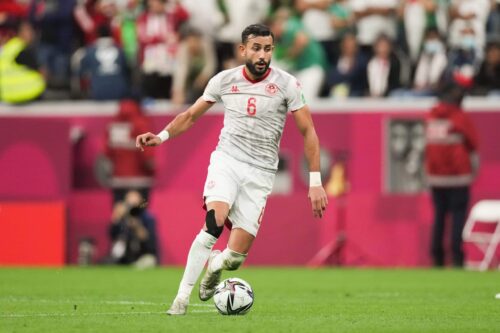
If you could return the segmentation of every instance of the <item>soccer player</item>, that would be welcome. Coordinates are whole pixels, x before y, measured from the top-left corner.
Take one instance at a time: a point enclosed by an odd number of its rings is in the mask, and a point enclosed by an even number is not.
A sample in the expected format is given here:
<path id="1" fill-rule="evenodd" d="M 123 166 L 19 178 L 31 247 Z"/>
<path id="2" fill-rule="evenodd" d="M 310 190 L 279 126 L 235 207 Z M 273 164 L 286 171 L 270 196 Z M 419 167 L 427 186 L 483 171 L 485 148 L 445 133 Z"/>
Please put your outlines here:
<path id="1" fill-rule="evenodd" d="M 216 102 L 223 102 L 225 112 L 224 123 L 216 150 L 212 153 L 203 194 L 207 210 L 204 226 L 193 242 L 188 255 L 186 267 L 175 299 L 167 315 L 185 315 L 192 290 L 208 259 L 207 271 L 200 283 L 199 298 L 204 301 L 211 298 L 220 279 L 222 270 L 236 270 L 244 261 L 258 232 L 267 198 L 271 192 L 278 163 L 278 151 L 287 112 L 291 111 L 296 124 L 304 139 L 304 148 L 310 171 L 310 186 L 308 195 L 312 205 L 313 216 L 321 218 L 328 203 L 320 178 L 320 147 L 309 109 L 304 100 L 299 82 L 291 75 L 279 69 L 270 66 L 274 45 L 274 35 L 265 25 L 253 24 L 244 29 L 239 50 L 245 61 L 245 65 L 220 72 L 210 80 L 202 97 L 184 112 L 178 115 L 157 135 L 150 133 L 141 134 L 136 139 L 136 145 L 141 150 L 146 146 L 156 146 L 184 132 Z M 227 247 L 223 252 L 211 250 L 222 232 L 226 219 L 230 221 L 232 227 Z"/>

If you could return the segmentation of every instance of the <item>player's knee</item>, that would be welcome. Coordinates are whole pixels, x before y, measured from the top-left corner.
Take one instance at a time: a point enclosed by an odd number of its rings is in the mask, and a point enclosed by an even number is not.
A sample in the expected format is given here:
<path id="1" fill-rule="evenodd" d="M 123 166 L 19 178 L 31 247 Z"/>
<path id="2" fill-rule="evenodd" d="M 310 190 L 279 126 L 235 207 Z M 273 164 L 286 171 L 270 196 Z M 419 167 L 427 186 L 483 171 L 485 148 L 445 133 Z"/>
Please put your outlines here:
<path id="1" fill-rule="evenodd" d="M 227 249 L 228 253 L 226 258 L 224 261 L 224 269 L 229 271 L 233 270 L 237 270 L 242 264 L 245 260 L 247 255 L 236 252 L 229 249 Z"/>
<path id="2" fill-rule="evenodd" d="M 223 230 L 223 225 L 224 221 L 223 220 L 221 224 L 216 218 L 216 214 L 215 210 L 212 209 L 208 211 L 207 210 L 205 224 L 207 229 L 206 232 L 210 234 L 216 238 L 219 238 Z"/>

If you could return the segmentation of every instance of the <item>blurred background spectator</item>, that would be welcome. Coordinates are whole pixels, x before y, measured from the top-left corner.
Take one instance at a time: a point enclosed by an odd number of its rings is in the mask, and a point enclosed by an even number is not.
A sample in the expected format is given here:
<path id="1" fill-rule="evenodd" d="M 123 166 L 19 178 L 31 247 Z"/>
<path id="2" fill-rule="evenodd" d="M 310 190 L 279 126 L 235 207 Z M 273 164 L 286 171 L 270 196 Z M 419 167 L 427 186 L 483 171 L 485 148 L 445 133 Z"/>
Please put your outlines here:
<path id="1" fill-rule="evenodd" d="M 392 92 L 390 96 L 401 97 L 417 97 L 434 96 L 448 64 L 448 60 L 444 43 L 441 39 L 437 28 L 427 28 L 423 42 L 422 49 L 419 56 L 412 86 L 410 89 L 403 88 Z"/>
<path id="2" fill-rule="evenodd" d="M 352 0 L 350 1 L 356 20 L 357 36 L 362 52 L 367 54 L 371 54 L 372 46 L 380 35 L 385 35 L 392 40 L 395 40 L 396 36 L 396 12 L 398 1 L 396 0 Z"/>
<path id="3" fill-rule="evenodd" d="M 74 7 L 74 16 L 82 34 L 83 34 L 83 43 L 88 45 L 94 42 L 98 37 L 98 28 L 105 25 L 111 27 L 113 36 L 118 42 L 120 39 L 120 35 L 118 22 L 116 18 L 119 14 L 119 10 L 124 8 L 117 7 L 118 0 L 78 0 L 76 7 Z M 127 2 L 133 4 L 134 0 Z"/>
<path id="4" fill-rule="evenodd" d="M 449 33 L 449 43 L 452 49 L 458 49 L 466 47 L 475 50 L 478 57 L 482 59 L 483 53 L 482 51 L 485 45 L 486 25 L 492 5 L 492 0 L 452 0 L 449 11 L 450 18 Z"/>
<path id="5" fill-rule="evenodd" d="M 25 21 L 16 22 L 14 29 L 15 33 L 11 38 L 7 37 L 5 42 L 0 49 L 0 101 L 10 103 L 25 103 L 39 98 L 45 90 L 45 81 L 37 61 L 36 52 L 33 46 L 34 32 L 31 24 Z"/>
<path id="6" fill-rule="evenodd" d="M 138 17 L 142 12 L 143 8 L 142 4 L 143 2 L 139 0 L 129 0 L 125 1 L 118 1 L 118 12 L 113 23 L 112 21 L 111 27 L 116 26 L 119 28 L 118 37 L 115 37 L 113 33 L 113 29 L 111 29 L 111 35 L 117 44 L 117 45 L 122 47 L 129 65 L 133 69 L 137 67 L 138 44 L 137 39 L 137 31 L 136 22 Z M 133 74 L 138 71 L 132 71 Z"/>
<path id="7" fill-rule="evenodd" d="M 282 7 L 277 10 L 273 18 L 271 29 L 274 33 L 275 37 L 275 50 L 274 59 L 278 67 L 285 68 L 297 77 L 302 86 L 303 93 L 307 101 L 313 100 L 319 97 L 324 80 L 326 66 L 326 56 L 319 42 L 309 36 L 302 23 L 297 17 L 293 16 L 289 8 Z"/>
<path id="8" fill-rule="evenodd" d="M 443 240 L 447 215 L 451 214 L 451 258 L 454 266 L 459 267 L 463 266 L 464 256 L 462 246 L 462 232 L 465 224 L 470 194 L 470 187 L 477 175 L 479 167 L 478 142 L 478 137 L 475 127 L 470 118 L 462 109 L 462 102 L 470 83 L 465 88 L 463 84 L 467 82 L 467 78 L 445 83 L 440 93 L 440 99 L 438 103 L 429 114 L 426 125 L 426 146 L 425 161 L 427 176 L 427 181 L 431 189 L 434 212 L 434 224 L 432 234 L 431 252 L 434 264 L 439 267 L 445 265 L 445 252 L 443 244 Z"/>
<path id="9" fill-rule="evenodd" d="M 136 191 L 128 191 L 123 201 L 115 203 L 113 210 L 109 232 L 112 246 L 109 257 L 105 259 L 105 263 L 120 264 L 132 264 L 139 268 L 148 268 L 156 266 L 158 262 L 158 255 L 156 227 L 156 222 L 154 218 L 147 210 L 143 197 Z"/>
<path id="10" fill-rule="evenodd" d="M 93 43 L 85 48 L 78 74 L 80 81 L 84 82 L 83 86 L 86 86 L 88 81 L 88 98 L 95 100 L 117 100 L 129 97 L 131 88 L 130 79 L 130 75 L 124 51 L 115 43 L 111 37 L 109 26 L 104 25 L 98 28 L 99 38 Z"/>
<path id="11" fill-rule="evenodd" d="M 331 23 L 334 29 L 334 50 L 333 58 L 329 58 L 333 55 L 331 53 L 327 53 L 330 63 L 335 60 L 338 56 L 338 50 L 340 42 L 345 33 L 350 32 L 354 32 L 354 28 L 355 20 L 353 12 L 348 0 L 337 0 L 332 3 L 329 8 L 329 12 L 331 16 Z"/>
<path id="12" fill-rule="evenodd" d="M 149 197 L 149 191 L 152 185 L 154 173 L 154 151 L 151 149 L 147 149 L 143 152 L 138 151 L 135 146 L 135 139 L 137 135 L 149 131 L 151 128 L 148 118 L 144 115 L 138 102 L 132 99 L 128 99 L 120 102 L 118 114 L 108 126 L 106 134 L 106 140 L 105 155 L 109 161 L 110 169 L 109 175 L 111 178 L 109 184 L 113 191 L 114 203 L 122 200 L 127 192 L 131 190 L 137 190 L 146 201 Z"/>
<path id="13" fill-rule="evenodd" d="M 414 64 L 417 60 L 421 50 L 422 44 L 424 41 L 424 34 L 427 29 L 437 29 L 437 19 L 438 1 L 434 0 L 405 0 L 401 2 L 400 8 L 403 18 L 406 42 L 411 60 Z"/>
<path id="14" fill-rule="evenodd" d="M 224 22 L 225 18 L 221 10 L 222 1 L 216 0 L 206 0 L 202 1 L 194 0 L 181 0 L 181 5 L 189 12 L 189 17 L 187 22 L 190 27 L 200 32 L 212 42 L 216 38 L 220 27 Z M 262 20 L 259 17 L 258 21 Z"/>
<path id="15" fill-rule="evenodd" d="M 423 48 L 418 60 L 414 81 L 413 92 L 419 96 L 430 96 L 434 95 L 438 85 L 446 68 L 448 63 L 446 53 L 446 49 L 444 44 L 440 37 L 438 30 L 434 27 L 430 27 L 426 32 L 423 42 Z"/>
<path id="16" fill-rule="evenodd" d="M 375 41 L 374 48 L 374 53 L 367 66 L 367 77 L 370 97 L 380 97 L 387 96 L 392 91 L 400 87 L 400 61 L 393 51 L 392 43 L 388 36 L 382 35 Z"/>
<path id="17" fill-rule="evenodd" d="M 485 59 L 480 68 L 477 74 L 474 79 L 476 84 L 474 92 L 475 95 L 479 95 L 500 96 L 500 41 L 496 42 L 491 42 L 487 47 L 486 52 Z"/>
<path id="18" fill-rule="evenodd" d="M 144 97 L 158 98 L 171 98 L 172 78 L 175 67 L 175 58 L 178 47 L 178 30 L 181 23 L 188 19 L 188 14 L 181 5 L 174 1 L 158 0 L 147 0 L 147 8 L 145 12 L 139 16 L 137 23 L 137 27 L 139 46 L 139 61 L 142 75 L 141 80 L 142 92 Z"/>
<path id="19" fill-rule="evenodd" d="M 180 38 L 181 38 L 176 58 L 176 66 L 173 78 L 173 83 L 172 102 L 178 105 L 194 103 L 201 95 L 208 81 L 214 74 L 217 66 L 215 49 L 209 39 L 196 29 L 189 26 L 185 26 L 181 29 Z"/>
<path id="20" fill-rule="evenodd" d="M 173 100 L 176 104 L 187 103 L 200 93 L 208 74 L 242 64 L 236 49 L 240 41 L 241 30 L 250 23 L 264 22 L 272 26 L 276 35 L 276 50 L 272 65 L 284 67 L 297 75 L 306 91 L 307 99 L 332 96 L 332 88 L 337 87 L 333 96 L 374 96 L 373 90 L 352 86 L 362 86 L 364 80 L 346 79 L 345 75 L 362 78 L 362 59 L 371 60 L 374 53 L 378 52 L 372 63 L 380 63 L 382 49 L 391 49 L 389 60 L 391 73 L 396 73 L 399 61 L 399 75 L 391 76 L 390 86 L 383 90 L 381 84 L 370 83 L 372 87 L 378 86 L 376 95 L 409 96 L 416 97 L 433 95 L 437 79 L 443 76 L 449 79 L 455 71 L 472 71 L 476 78 L 475 95 L 496 95 L 490 91 L 498 90 L 498 83 L 485 75 L 484 68 L 490 68 L 495 54 L 495 47 L 489 46 L 498 42 L 500 37 L 500 9 L 497 0 L 212 0 L 5 0 L 0 3 L 0 45 L 15 34 L 13 28 L 18 20 L 29 20 L 35 25 L 37 53 L 40 69 L 47 73 L 47 90 L 42 99 L 97 98 L 93 95 L 81 96 L 79 84 L 69 80 L 70 60 L 74 71 L 78 70 L 85 48 L 91 49 L 103 30 L 108 30 L 114 46 L 124 53 L 128 70 L 125 90 L 146 98 Z M 353 56 L 351 36 L 345 43 L 341 43 L 345 34 L 353 34 L 358 42 Z M 381 66 L 368 66 L 365 76 L 375 78 L 370 72 Z M 342 91 L 346 86 L 338 84 L 351 80 L 348 92 Z M 387 37 L 386 42 L 376 43 L 382 35 Z M 183 35 L 183 25 L 189 33 Z M 191 31 L 198 31 L 203 36 L 198 36 Z M 120 71 L 124 68 L 120 57 Z M 202 76 L 195 77 L 199 69 Z"/>
<path id="21" fill-rule="evenodd" d="M 26 17 L 28 9 L 26 5 L 19 3 L 15 0 L 4 0 L 0 2 L 0 24 L 4 24 L 6 22 L 10 20 Z"/>
<path id="22" fill-rule="evenodd" d="M 497 38 L 500 31 L 500 1 L 496 0 L 491 0 L 492 4 L 487 26 L 487 38 L 495 37 L 496 36 Z"/>
<path id="23" fill-rule="evenodd" d="M 366 71 L 367 61 L 365 58 L 359 51 L 355 34 L 351 33 L 345 33 L 342 39 L 340 50 L 340 55 L 337 60 L 330 69 L 327 76 L 328 88 L 331 96 L 338 98 L 347 97 L 359 97 L 364 95 L 367 89 L 367 80 Z"/>
<path id="24" fill-rule="evenodd" d="M 76 2 L 75 0 L 33 0 L 30 5 L 29 10 L 29 18 L 38 34 L 37 56 L 39 64 L 47 72 L 47 82 L 48 88 L 56 91 L 60 89 L 68 91 L 70 79 L 70 60 L 73 49 L 73 43 L 75 36 L 75 31 L 73 21 L 73 12 Z"/>
<path id="25" fill-rule="evenodd" d="M 462 70 L 464 67 L 469 68 L 474 68 L 475 70 L 479 67 L 481 59 L 480 56 L 482 52 L 478 50 L 478 47 L 475 32 L 471 25 L 467 24 L 458 32 L 460 42 L 456 45 L 452 46 L 449 55 L 449 63 L 450 67 L 448 71 L 453 72 Z"/>
<path id="26" fill-rule="evenodd" d="M 306 31 L 308 32 L 309 36 L 319 42 L 320 42 L 328 61 L 335 59 L 335 32 L 334 21 L 330 12 L 330 7 L 334 2 L 331 0 L 295 0 L 295 7 L 302 18 L 302 22 Z"/>

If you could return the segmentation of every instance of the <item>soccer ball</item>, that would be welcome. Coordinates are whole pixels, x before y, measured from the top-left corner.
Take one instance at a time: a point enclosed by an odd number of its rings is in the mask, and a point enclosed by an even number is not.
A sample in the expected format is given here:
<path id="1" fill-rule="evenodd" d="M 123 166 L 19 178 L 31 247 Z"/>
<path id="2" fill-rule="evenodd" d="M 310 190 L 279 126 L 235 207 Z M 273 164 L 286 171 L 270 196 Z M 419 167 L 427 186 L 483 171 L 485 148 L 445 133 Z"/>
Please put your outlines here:
<path id="1" fill-rule="evenodd" d="M 237 278 L 230 278 L 221 282 L 216 288 L 213 299 L 214 299 L 215 306 L 219 312 L 224 315 L 242 315 L 248 313 L 254 302 L 254 294 L 250 285 L 244 280 Z"/>

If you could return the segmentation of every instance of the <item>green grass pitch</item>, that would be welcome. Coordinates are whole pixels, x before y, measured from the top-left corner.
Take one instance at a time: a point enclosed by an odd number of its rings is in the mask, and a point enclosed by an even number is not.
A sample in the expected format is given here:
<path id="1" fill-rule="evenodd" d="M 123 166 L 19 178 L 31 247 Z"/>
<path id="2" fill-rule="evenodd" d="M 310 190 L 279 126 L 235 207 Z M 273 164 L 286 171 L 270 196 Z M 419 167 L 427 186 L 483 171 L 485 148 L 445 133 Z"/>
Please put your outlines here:
<path id="1" fill-rule="evenodd" d="M 196 285 L 187 316 L 171 317 L 164 314 L 175 294 L 182 272 L 181 268 L 163 268 L 141 271 L 125 267 L 95 267 L 83 268 L 72 267 L 60 269 L 32 269 L 0 268 L 0 332 L 181 332 L 185 333 L 196 332 L 381 332 L 500 332 L 500 301 L 494 298 L 500 291 L 500 271 L 482 273 L 448 269 L 442 270 L 332 269 L 278 268 L 260 268 L 246 267 L 236 272 L 225 272 L 224 278 L 235 276 L 247 280 L 253 287 L 256 297 L 252 310 L 246 316 L 223 316 L 217 313 L 211 300 L 205 303 L 198 300 Z"/>

